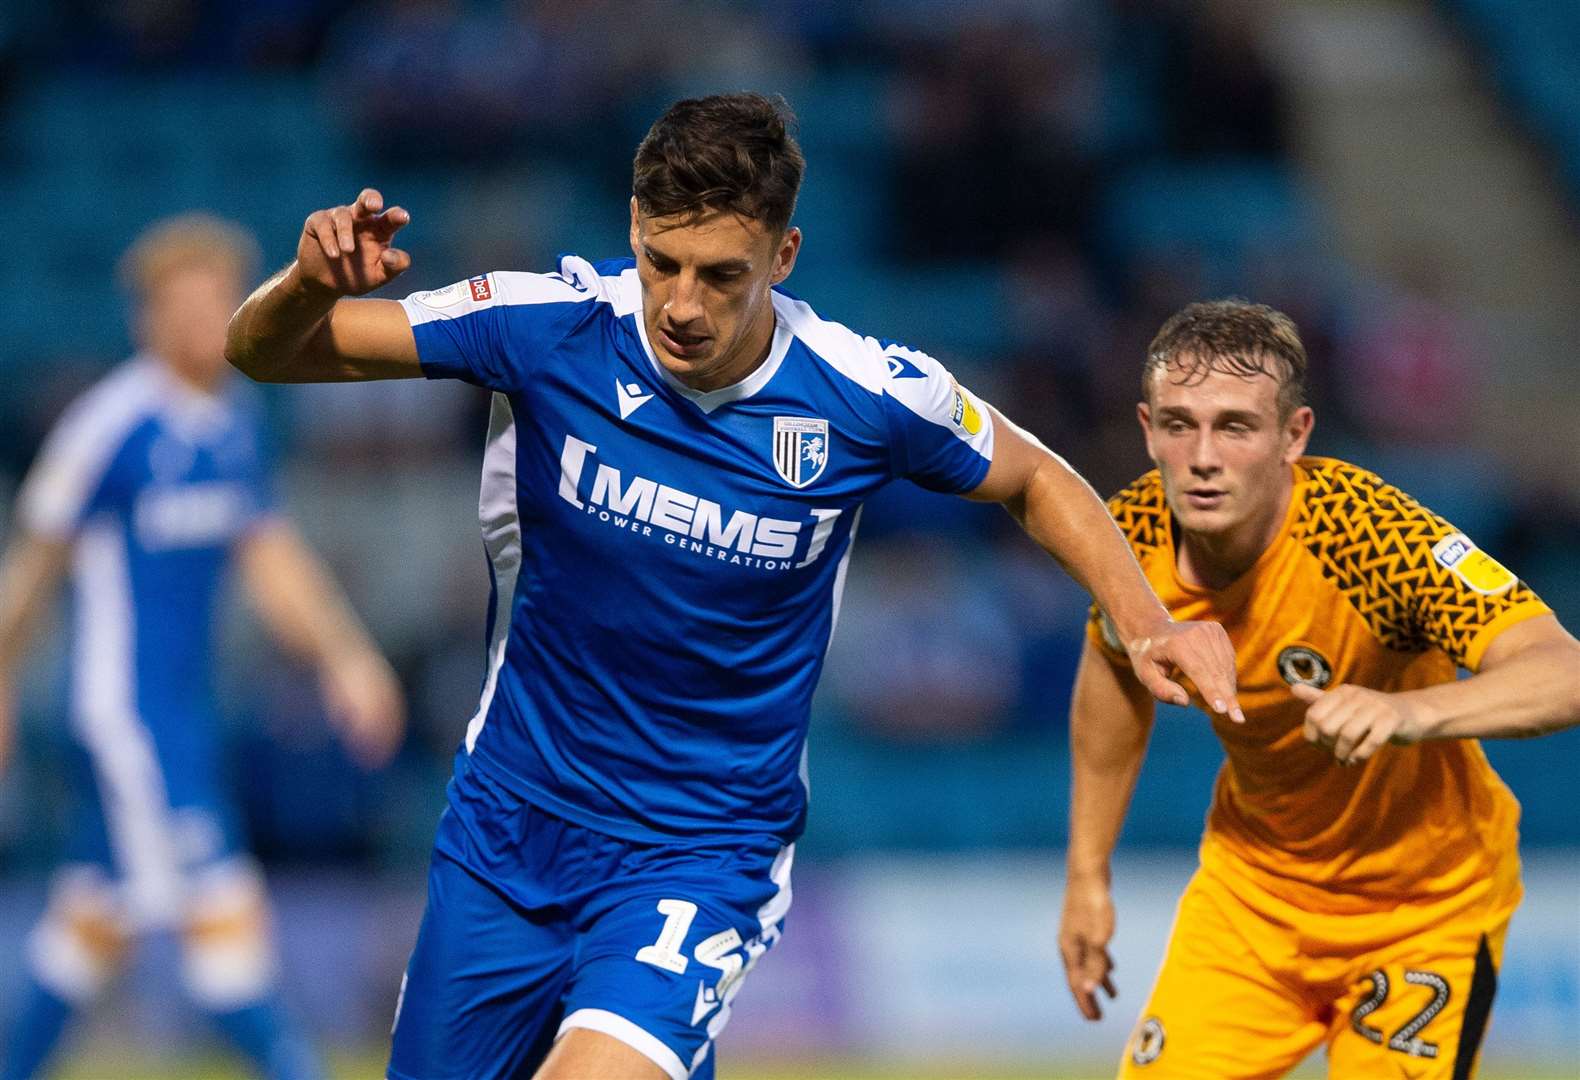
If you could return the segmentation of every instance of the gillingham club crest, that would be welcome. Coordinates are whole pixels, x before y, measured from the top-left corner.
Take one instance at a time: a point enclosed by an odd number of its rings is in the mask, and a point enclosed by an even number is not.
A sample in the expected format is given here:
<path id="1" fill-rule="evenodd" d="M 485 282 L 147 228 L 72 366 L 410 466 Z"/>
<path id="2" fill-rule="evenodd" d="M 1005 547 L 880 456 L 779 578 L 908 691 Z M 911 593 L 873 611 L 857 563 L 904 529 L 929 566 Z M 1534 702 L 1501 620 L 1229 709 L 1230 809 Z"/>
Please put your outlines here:
<path id="1" fill-rule="evenodd" d="M 817 479 L 825 469 L 829 453 L 828 422 L 824 419 L 779 416 L 774 418 L 772 455 L 775 468 L 781 478 L 795 488 L 802 488 Z"/>

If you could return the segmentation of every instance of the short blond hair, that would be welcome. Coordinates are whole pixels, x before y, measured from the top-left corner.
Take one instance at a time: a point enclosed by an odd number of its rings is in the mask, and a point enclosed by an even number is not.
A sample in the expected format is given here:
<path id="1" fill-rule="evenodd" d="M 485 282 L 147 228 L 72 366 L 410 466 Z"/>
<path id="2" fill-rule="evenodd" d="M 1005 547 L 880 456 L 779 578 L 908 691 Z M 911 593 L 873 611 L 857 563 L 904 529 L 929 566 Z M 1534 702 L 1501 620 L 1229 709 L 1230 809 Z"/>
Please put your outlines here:
<path id="1" fill-rule="evenodd" d="M 238 283 L 245 288 L 256 274 L 260 261 L 259 248 L 252 234 L 240 225 L 207 213 L 193 212 L 162 219 L 147 228 L 127 250 L 119 261 L 117 275 L 122 286 L 139 300 L 144 300 L 162 282 L 178 271 L 194 267 L 211 268 L 233 273 Z"/>

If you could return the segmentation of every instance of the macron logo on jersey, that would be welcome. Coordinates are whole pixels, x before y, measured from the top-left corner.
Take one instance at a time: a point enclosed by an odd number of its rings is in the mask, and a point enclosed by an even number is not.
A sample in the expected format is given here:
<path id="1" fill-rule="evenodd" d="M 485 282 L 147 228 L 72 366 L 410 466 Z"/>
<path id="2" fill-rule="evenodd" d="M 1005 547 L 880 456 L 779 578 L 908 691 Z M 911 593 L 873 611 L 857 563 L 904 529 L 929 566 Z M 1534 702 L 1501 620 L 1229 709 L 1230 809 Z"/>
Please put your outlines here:
<path id="1" fill-rule="evenodd" d="M 805 557 L 792 564 L 804 522 L 759 515 L 743 510 L 727 511 L 716 502 L 636 474 L 628 478 L 612 465 L 597 462 L 589 494 L 584 499 L 580 492 L 587 466 L 598 447 L 568 434 L 562 447 L 559 496 L 570 505 L 605 523 L 647 538 L 658 530 L 666 544 L 695 555 L 759 569 L 784 570 L 809 566 L 824 552 L 841 509 L 817 509 L 810 511 L 816 520 Z"/>
<path id="2" fill-rule="evenodd" d="M 898 343 L 885 341 L 884 346 L 884 356 L 890 377 L 894 379 L 925 379 L 928 375 L 914 362 L 924 355 Z"/>
<path id="3" fill-rule="evenodd" d="M 640 384 L 633 382 L 626 384 L 616 378 L 615 382 L 619 412 L 622 420 L 626 419 L 639 408 L 654 397 L 652 393 L 642 394 Z"/>

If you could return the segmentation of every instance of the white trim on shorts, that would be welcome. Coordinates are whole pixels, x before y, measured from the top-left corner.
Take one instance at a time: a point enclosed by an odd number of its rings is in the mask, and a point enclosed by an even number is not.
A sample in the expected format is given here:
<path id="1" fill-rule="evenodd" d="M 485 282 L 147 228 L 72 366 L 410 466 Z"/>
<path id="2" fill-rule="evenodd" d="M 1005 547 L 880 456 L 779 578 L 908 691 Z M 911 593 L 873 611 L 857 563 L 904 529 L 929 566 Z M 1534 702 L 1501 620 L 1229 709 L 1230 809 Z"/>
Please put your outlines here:
<path id="1" fill-rule="evenodd" d="M 593 1008 L 581 1008 L 567 1016 L 558 1028 L 557 1039 L 573 1028 L 582 1028 L 606 1034 L 631 1047 L 658 1065 L 671 1080 L 687 1080 L 690 1071 L 675 1052 L 655 1036 L 628 1019 L 606 1010 Z"/>

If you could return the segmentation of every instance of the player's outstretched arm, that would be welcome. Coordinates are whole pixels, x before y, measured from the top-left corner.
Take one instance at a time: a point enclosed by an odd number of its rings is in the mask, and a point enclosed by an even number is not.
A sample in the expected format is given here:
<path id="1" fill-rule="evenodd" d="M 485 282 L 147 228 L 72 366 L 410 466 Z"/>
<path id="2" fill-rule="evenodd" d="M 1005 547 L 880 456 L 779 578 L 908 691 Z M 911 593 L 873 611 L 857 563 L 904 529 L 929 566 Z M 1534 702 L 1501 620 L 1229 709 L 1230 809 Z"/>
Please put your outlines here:
<path id="1" fill-rule="evenodd" d="M 405 723 L 403 696 L 393 673 L 328 572 L 291 525 L 274 518 L 253 530 L 239 551 L 243 583 L 250 598 L 266 625 L 283 646 L 313 663 L 319 670 L 330 717 L 355 760 L 366 768 L 384 765 L 400 745 Z"/>
<path id="2" fill-rule="evenodd" d="M 385 209 L 380 192 L 365 188 L 353 204 L 318 210 L 305 219 L 294 261 L 257 288 L 230 320 L 225 354 L 234 366 L 256 380 L 270 382 L 323 382 L 415 377 L 422 375 L 410 324 L 396 300 L 352 300 L 380 288 L 410 267 L 411 256 L 392 245 L 396 233 L 410 221 L 410 214 L 399 206 Z"/>
<path id="3" fill-rule="evenodd" d="M 1072 783 L 1066 880 L 1059 944 L 1070 990 L 1082 1015 L 1091 1020 L 1102 1019 L 1099 988 L 1112 998 L 1118 994 L 1112 976 L 1114 965 L 1108 949 L 1116 921 L 1111 893 L 1111 860 L 1146 749 L 1155 711 L 1151 695 L 1129 672 L 1116 665 L 1088 642 L 1084 649 L 1075 684 L 1070 717 Z"/>
<path id="4" fill-rule="evenodd" d="M 1241 723 L 1245 719 L 1237 700 L 1235 658 L 1227 633 L 1213 622 L 1175 622 L 1153 592 L 1126 542 L 1096 493 L 1067 463 L 993 409 L 995 429 L 994 455 L 988 474 L 970 498 L 1000 502 L 1044 548 L 1094 597 L 1113 623 L 1133 662 L 1136 678 L 1159 700 L 1182 705 L 1190 703 L 1187 691 L 1171 677 L 1176 671 L 1191 680 L 1211 709 Z"/>
<path id="5" fill-rule="evenodd" d="M 1532 617 L 1505 630 L 1487 646 L 1477 673 L 1469 678 L 1410 691 L 1387 693 L 1347 684 L 1325 691 L 1301 685 L 1293 687 L 1294 695 L 1306 704 L 1305 735 L 1308 740 L 1331 749 L 1340 764 L 1352 765 L 1369 759 L 1386 743 L 1408 744 L 1427 739 L 1458 738 L 1518 738 L 1538 736 L 1580 724 L 1580 644 L 1549 614 Z"/>
<path id="6" fill-rule="evenodd" d="M 7 763 L 14 738 L 14 695 L 15 677 L 21 660 L 32 640 L 41 616 L 55 593 L 69 561 L 71 542 L 22 532 L 10 545 L 0 563 L 0 769 Z"/>

